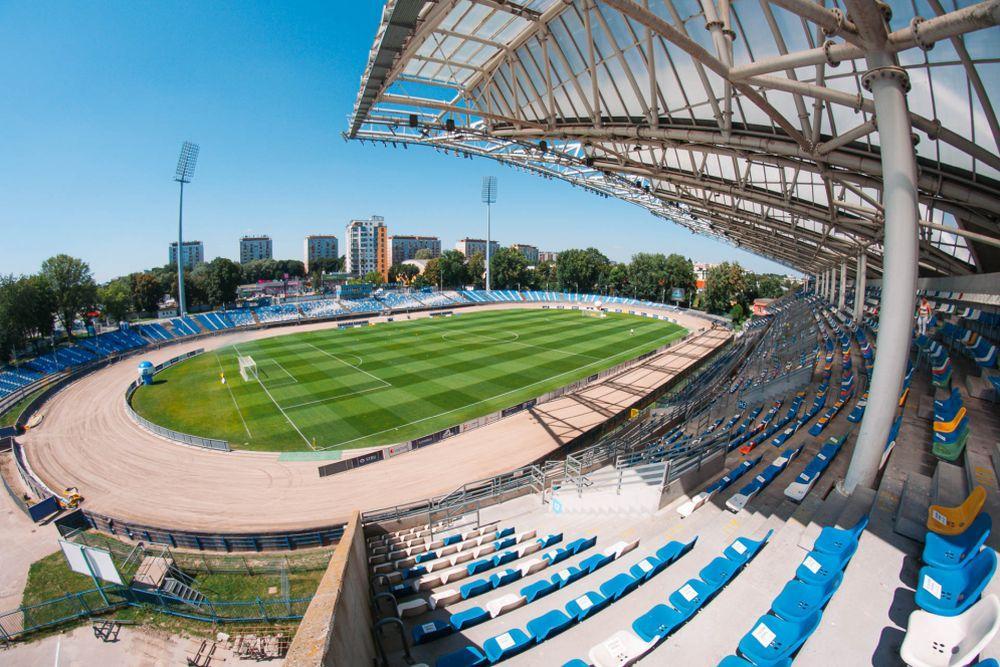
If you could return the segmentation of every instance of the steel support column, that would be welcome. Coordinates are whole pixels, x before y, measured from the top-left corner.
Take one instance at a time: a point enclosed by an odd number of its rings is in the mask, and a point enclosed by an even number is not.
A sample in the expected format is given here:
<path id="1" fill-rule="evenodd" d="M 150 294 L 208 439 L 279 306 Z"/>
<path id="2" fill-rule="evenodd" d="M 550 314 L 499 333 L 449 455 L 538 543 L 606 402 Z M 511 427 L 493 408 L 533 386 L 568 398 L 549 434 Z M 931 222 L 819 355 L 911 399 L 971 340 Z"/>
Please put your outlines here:
<path id="1" fill-rule="evenodd" d="M 863 314 L 866 286 L 867 254 L 863 248 L 858 256 L 855 286 L 854 319 L 860 324 Z"/>
<path id="2" fill-rule="evenodd" d="M 841 312 L 845 309 L 846 299 L 846 286 L 847 266 L 846 261 L 842 261 L 840 267 L 840 278 L 838 302 L 838 308 Z"/>
<path id="3" fill-rule="evenodd" d="M 868 402 L 842 490 L 849 495 L 857 485 L 871 487 L 875 483 L 883 450 L 895 415 L 910 350 L 916 282 L 918 273 L 918 243 L 917 172 L 906 98 L 909 84 L 906 72 L 895 64 L 887 53 L 875 51 L 868 55 L 869 69 L 862 82 L 873 93 L 884 170 L 883 199 L 885 211 L 883 277 L 876 352 Z"/>

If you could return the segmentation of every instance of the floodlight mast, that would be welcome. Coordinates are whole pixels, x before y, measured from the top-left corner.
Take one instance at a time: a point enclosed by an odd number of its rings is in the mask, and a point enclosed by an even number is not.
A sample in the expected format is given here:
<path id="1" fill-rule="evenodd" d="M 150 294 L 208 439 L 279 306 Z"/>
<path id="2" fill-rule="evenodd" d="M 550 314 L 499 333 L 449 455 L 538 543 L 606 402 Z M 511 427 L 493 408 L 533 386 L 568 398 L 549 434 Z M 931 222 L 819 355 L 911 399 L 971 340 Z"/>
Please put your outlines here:
<path id="1" fill-rule="evenodd" d="M 190 183 L 193 178 L 199 152 L 199 145 L 185 140 L 182 145 L 177 165 L 174 180 L 180 183 L 180 191 L 177 252 L 176 252 L 178 275 L 178 315 L 182 316 L 186 314 L 185 296 L 183 270 L 183 188 L 185 183 Z"/>
<path id="2" fill-rule="evenodd" d="M 491 204 L 496 203 L 497 191 L 497 178 L 494 176 L 485 176 L 482 181 L 482 201 L 487 205 L 487 226 L 486 243 L 485 266 L 485 288 L 488 293 L 491 289 Z"/>

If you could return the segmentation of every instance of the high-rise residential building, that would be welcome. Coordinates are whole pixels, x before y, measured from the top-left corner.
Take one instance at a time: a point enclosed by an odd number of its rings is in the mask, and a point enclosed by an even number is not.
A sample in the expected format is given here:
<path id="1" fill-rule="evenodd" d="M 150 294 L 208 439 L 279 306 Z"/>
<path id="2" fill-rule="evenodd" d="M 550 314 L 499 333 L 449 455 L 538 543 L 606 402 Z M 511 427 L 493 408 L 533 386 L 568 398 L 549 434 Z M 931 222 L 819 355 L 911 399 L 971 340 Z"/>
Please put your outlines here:
<path id="1" fill-rule="evenodd" d="M 373 271 L 378 271 L 387 281 L 389 265 L 387 229 L 382 216 L 373 216 L 366 220 L 358 219 L 350 221 L 345 230 L 345 246 L 346 262 L 345 271 L 360 278 Z"/>
<path id="2" fill-rule="evenodd" d="M 388 236 L 389 242 L 389 260 L 390 266 L 397 265 L 414 258 L 418 250 L 429 250 L 432 259 L 441 255 L 441 243 L 439 237 L 429 236 L 399 235 Z"/>
<path id="3" fill-rule="evenodd" d="M 183 243 L 182 258 L 184 269 L 193 269 L 198 265 L 204 263 L 204 250 L 202 241 L 186 241 Z M 175 267 L 177 263 L 177 242 L 171 242 L 169 246 L 168 257 L 168 264 Z"/>
<path id="4" fill-rule="evenodd" d="M 538 256 L 538 262 L 553 262 L 557 261 L 559 253 L 554 251 L 539 251 Z"/>
<path id="5" fill-rule="evenodd" d="M 538 265 L 540 254 L 538 249 L 536 246 L 525 244 L 513 244 L 511 248 L 521 253 L 527 261 L 529 265 Z"/>
<path id="6" fill-rule="evenodd" d="M 265 235 L 259 236 L 245 236 L 240 238 L 240 263 L 245 263 L 256 260 L 273 259 L 272 245 L 272 241 L 270 237 Z"/>
<path id="7" fill-rule="evenodd" d="M 461 253 L 467 258 L 471 258 L 474 254 L 479 253 L 486 255 L 486 240 L 480 239 L 463 238 L 456 243 L 455 249 Z M 499 248 L 499 242 L 490 240 L 490 252 L 491 256 L 495 254 Z"/>
<path id="8" fill-rule="evenodd" d="M 318 260 L 335 259 L 339 258 L 339 249 L 337 236 L 332 235 L 307 235 L 304 240 L 304 261 L 306 273 L 310 272 L 310 267 L 312 263 Z"/>

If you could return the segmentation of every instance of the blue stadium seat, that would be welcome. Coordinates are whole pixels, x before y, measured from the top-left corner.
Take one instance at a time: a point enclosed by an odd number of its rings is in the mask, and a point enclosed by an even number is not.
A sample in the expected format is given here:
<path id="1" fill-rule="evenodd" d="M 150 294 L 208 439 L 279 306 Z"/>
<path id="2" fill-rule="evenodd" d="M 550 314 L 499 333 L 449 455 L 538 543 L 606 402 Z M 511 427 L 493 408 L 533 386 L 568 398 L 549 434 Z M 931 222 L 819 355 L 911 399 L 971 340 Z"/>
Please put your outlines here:
<path id="1" fill-rule="evenodd" d="M 536 643 L 540 643 L 570 627 L 574 623 L 574 619 L 568 616 L 562 611 L 558 609 L 554 609 L 528 621 L 526 628 Z"/>
<path id="2" fill-rule="evenodd" d="M 858 546 L 860 536 L 868 524 L 870 518 L 866 514 L 853 527 L 846 529 L 840 529 L 832 527 L 824 527 L 813 545 L 813 550 L 818 552 L 840 557 L 845 560 L 852 557 Z"/>
<path id="3" fill-rule="evenodd" d="M 541 557 L 545 560 L 548 561 L 551 566 L 573 555 L 572 551 L 568 549 L 560 547 L 547 552 Z"/>
<path id="4" fill-rule="evenodd" d="M 691 617 L 701 606 L 707 602 L 716 591 L 700 579 L 695 578 L 689 580 L 679 588 L 670 594 L 668 599 L 671 605 L 682 615 L 685 620 Z"/>
<path id="5" fill-rule="evenodd" d="M 567 603 L 565 610 L 572 617 L 577 621 L 582 621 L 592 614 L 610 604 L 611 600 L 593 591 L 588 591 Z"/>
<path id="6" fill-rule="evenodd" d="M 517 580 L 521 578 L 522 574 L 521 570 L 518 568 L 511 568 L 502 572 L 492 574 L 489 579 L 492 588 L 497 588 Z"/>
<path id="7" fill-rule="evenodd" d="M 492 559 L 482 559 L 468 563 L 466 567 L 467 573 L 469 576 L 480 573 L 493 567 L 493 563 Z"/>
<path id="8" fill-rule="evenodd" d="M 515 528 L 511 526 L 512 527 L 507 527 L 500 530 L 496 532 L 495 536 L 497 539 L 504 538 L 510 536 L 514 534 Z"/>
<path id="9" fill-rule="evenodd" d="M 740 569 L 741 565 L 727 558 L 719 556 L 715 558 L 706 566 L 699 573 L 700 578 L 707 584 L 713 595 L 727 584 L 736 573 Z"/>
<path id="10" fill-rule="evenodd" d="M 440 657 L 435 663 L 435 667 L 475 667 L 488 664 L 488 659 L 476 646 L 466 646 L 458 650 Z"/>
<path id="11" fill-rule="evenodd" d="M 517 551 L 506 551 L 496 555 L 492 559 L 492 564 L 494 568 L 517 559 Z"/>
<path id="12" fill-rule="evenodd" d="M 750 562 L 759 551 L 769 540 L 774 530 L 769 530 L 765 536 L 759 541 L 752 540 L 744 537 L 740 537 L 733 541 L 723 552 L 726 558 L 739 565 L 743 566 Z"/>
<path id="13" fill-rule="evenodd" d="M 688 619 L 685 615 L 668 605 L 658 604 L 635 620 L 632 624 L 632 629 L 643 641 L 648 642 L 656 641 L 668 635 Z"/>
<path id="14" fill-rule="evenodd" d="M 927 531 L 925 545 L 923 552 L 922 559 L 926 565 L 942 569 L 951 569 L 960 567 L 972 556 L 977 554 L 991 532 L 992 526 L 991 516 L 986 512 L 981 512 L 965 531 L 956 535 L 941 535 L 932 531 Z"/>
<path id="15" fill-rule="evenodd" d="M 806 556 L 796 570 L 796 578 L 804 582 L 823 586 L 840 575 L 848 559 L 835 555 L 811 551 Z"/>
<path id="16" fill-rule="evenodd" d="M 580 578 L 588 573 L 587 571 L 575 566 L 570 566 L 558 572 L 549 579 L 556 586 L 561 589 Z"/>
<path id="17" fill-rule="evenodd" d="M 479 579 L 466 583 L 460 586 L 460 594 L 463 599 L 467 599 L 489 591 L 492 587 L 489 580 L 485 579 Z"/>
<path id="18" fill-rule="evenodd" d="M 545 549 L 549 547 L 562 541 L 563 537 L 563 533 L 557 533 L 553 534 L 550 534 L 543 538 L 538 538 L 537 541 L 541 548 L 541 549 Z"/>
<path id="19" fill-rule="evenodd" d="M 613 555 L 597 554 L 593 554 L 582 560 L 578 565 L 581 569 L 591 573 L 611 562 L 614 558 Z"/>
<path id="20" fill-rule="evenodd" d="M 459 543 L 463 540 L 461 534 L 455 534 L 443 538 L 442 542 L 444 546 L 448 546 L 454 544 Z"/>
<path id="21" fill-rule="evenodd" d="M 508 538 L 501 539 L 494 542 L 494 546 L 496 551 L 500 551 L 516 544 L 516 539 L 512 537 L 506 537 Z"/>
<path id="22" fill-rule="evenodd" d="M 417 645 L 430 642 L 450 634 L 454 632 L 455 628 L 448 622 L 441 620 L 433 620 L 413 627 L 411 632 L 413 644 Z"/>
<path id="23" fill-rule="evenodd" d="M 622 572 L 601 584 L 599 590 L 602 595 L 616 601 L 636 588 L 640 585 L 641 580 L 633 577 L 628 573 Z"/>
<path id="24" fill-rule="evenodd" d="M 828 581 L 824 585 L 808 584 L 795 579 L 788 582 L 772 603 L 772 610 L 775 615 L 787 621 L 800 622 L 823 609 L 842 581 L 844 574 L 840 573 L 834 578 Z"/>
<path id="25" fill-rule="evenodd" d="M 483 650 L 491 663 L 495 663 L 515 655 L 529 648 L 532 644 L 532 639 L 522 630 L 515 628 L 500 635 L 487 639 L 483 644 Z"/>
<path id="26" fill-rule="evenodd" d="M 944 569 L 928 566 L 921 568 L 918 577 L 918 587 L 915 598 L 916 604 L 925 611 L 942 616 L 957 616 L 979 600 L 983 590 L 993 577 L 997 566 L 996 552 L 990 548 L 985 548 L 958 568 Z"/>
<path id="27" fill-rule="evenodd" d="M 754 664 L 738 656 L 731 655 L 726 657 L 719 663 L 717 667 L 754 667 Z M 778 664 L 791 665 L 791 660 Z"/>
<path id="28" fill-rule="evenodd" d="M 821 614 L 817 613 L 801 622 L 786 621 L 769 614 L 761 617 L 750 632 L 741 639 L 738 648 L 740 653 L 758 667 L 769 667 L 788 664 L 790 660 L 819 624 Z"/>
<path id="29" fill-rule="evenodd" d="M 689 543 L 684 543 L 676 541 L 672 541 L 655 552 L 656 557 L 665 563 L 670 564 L 674 562 L 693 548 L 698 538 L 694 537 Z"/>
<path id="30" fill-rule="evenodd" d="M 561 667 L 590 667 L 589 663 L 579 658 L 575 658 L 571 660 L 564 663 Z"/>
<path id="31" fill-rule="evenodd" d="M 648 556 L 641 560 L 630 568 L 629 572 L 634 578 L 646 581 L 666 567 L 668 564 L 653 556 Z"/>
<path id="32" fill-rule="evenodd" d="M 480 607 L 476 606 L 456 613 L 451 616 L 449 620 L 456 631 L 482 623 L 490 618 L 489 612 Z"/>
<path id="33" fill-rule="evenodd" d="M 549 594 L 558 588 L 557 586 L 548 580 L 542 579 L 526 586 L 520 589 L 519 593 L 525 597 L 528 604 L 537 599 Z"/>

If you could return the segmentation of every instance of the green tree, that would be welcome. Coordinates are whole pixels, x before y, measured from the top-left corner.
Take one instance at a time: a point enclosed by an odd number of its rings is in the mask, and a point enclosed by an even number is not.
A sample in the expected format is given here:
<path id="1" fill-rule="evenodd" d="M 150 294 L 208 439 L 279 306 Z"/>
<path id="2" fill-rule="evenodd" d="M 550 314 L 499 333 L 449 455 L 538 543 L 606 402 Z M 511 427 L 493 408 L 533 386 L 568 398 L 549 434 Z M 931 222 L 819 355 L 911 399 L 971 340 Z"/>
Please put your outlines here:
<path id="1" fill-rule="evenodd" d="M 610 294 L 615 295 L 626 295 L 631 294 L 629 284 L 629 265 L 622 263 L 616 263 L 610 266 L 605 276 L 604 283 Z"/>
<path id="2" fill-rule="evenodd" d="M 753 292 L 756 297 L 761 298 L 779 298 L 784 294 L 785 290 L 783 277 L 772 273 L 767 274 L 752 274 L 754 286 Z"/>
<path id="3" fill-rule="evenodd" d="M 466 284 L 469 279 L 468 269 L 465 264 L 465 260 L 464 255 L 456 250 L 448 250 L 435 260 L 431 260 L 431 262 L 437 261 L 437 268 L 439 275 L 440 284 L 445 288 L 458 288 Z M 431 284 L 439 284 L 435 282 Z"/>
<path id="4" fill-rule="evenodd" d="M 438 287 L 441 276 L 440 271 L 440 262 L 437 257 L 428 261 L 423 273 L 418 276 L 414 283 L 415 286 L 423 287 L 424 286 Z"/>
<path id="5" fill-rule="evenodd" d="M 342 258 L 324 258 L 311 261 L 310 264 L 310 273 L 319 273 L 317 272 L 334 273 L 341 272 L 343 269 L 343 262 Z"/>
<path id="6" fill-rule="evenodd" d="M 56 311 L 69 337 L 73 338 L 72 329 L 77 315 L 91 308 L 96 301 L 97 289 L 88 264 L 82 260 L 63 254 L 59 254 L 44 261 L 41 268 L 41 273 L 55 299 Z"/>
<path id="7" fill-rule="evenodd" d="M 558 257 L 556 264 L 556 270 L 560 288 L 567 291 L 574 291 L 582 293 L 593 293 L 597 291 L 602 277 L 606 274 L 610 267 L 610 260 L 598 250 L 592 247 L 584 250 L 578 249 L 572 249 L 561 252 Z"/>
<path id="8" fill-rule="evenodd" d="M 218 257 L 205 265 L 204 278 L 201 286 L 208 305 L 216 307 L 235 302 L 237 295 L 237 289 L 242 281 L 243 276 L 241 266 L 226 258 Z"/>
<path id="9" fill-rule="evenodd" d="M 103 314 L 110 319 L 116 322 L 125 321 L 132 308 L 132 301 L 129 277 L 125 276 L 114 279 L 99 287 L 97 291 L 97 301 Z"/>
<path id="10" fill-rule="evenodd" d="M 363 281 L 364 283 L 368 283 L 376 286 L 380 286 L 384 284 L 384 280 L 382 274 L 376 271 L 370 271 L 364 276 Z"/>
<path id="11" fill-rule="evenodd" d="M 55 300 L 45 281 L 38 275 L 15 278 L 15 276 L 0 276 L 0 363 L 10 358 L 12 352 L 25 347 L 28 343 L 37 338 L 51 335 L 53 331 Z"/>
<path id="12" fill-rule="evenodd" d="M 414 255 L 414 259 L 418 259 L 429 260 L 434 258 L 433 252 L 427 248 L 421 248 L 416 251 Z"/>
<path id="13" fill-rule="evenodd" d="M 467 274 L 467 280 L 477 289 L 483 289 L 485 286 L 485 254 L 476 251 L 469 259 L 466 268 Z"/>
<path id="14" fill-rule="evenodd" d="M 410 284 L 421 271 L 415 264 L 394 264 L 389 270 L 389 283 L 399 283 Z"/>
<path id="15" fill-rule="evenodd" d="M 666 298 L 670 299 L 670 292 L 672 288 L 680 288 L 685 290 L 685 298 L 689 303 L 696 289 L 696 280 L 693 262 L 682 255 L 675 253 L 671 253 L 666 259 L 666 275 L 667 291 Z"/>
<path id="16" fill-rule="evenodd" d="M 729 313 L 735 304 L 740 304 L 744 312 L 749 309 L 750 294 L 749 289 L 748 274 L 738 263 L 724 262 L 711 268 L 707 273 L 704 297 L 704 307 L 710 312 L 720 314 Z"/>
<path id="17" fill-rule="evenodd" d="M 153 272 L 133 273 L 129 277 L 131 293 L 131 302 L 136 312 L 143 313 L 152 313 L 156 311 L 159 302 L 166 291 L 162 289 L 160 281 Z"/>
<path id="18" fill-rule="evenodd" d="M 513 289 L 530 287 L 532 276 L 528 269 L 528 263 L 523 254 L 513 248 L 501 247 L 496 253 L 491 255 L 491 287 L 495 289 Z"/>
<path id="19" fill-rule="evenodd" d="M 532 281 L 533 285 L 536 289 L 546 290 L 547 291 L 558 287 L 558 279 L 556 271 L 556 262 L 539 262 L 536 266 L 534 270 L 535 275 Z"/>

